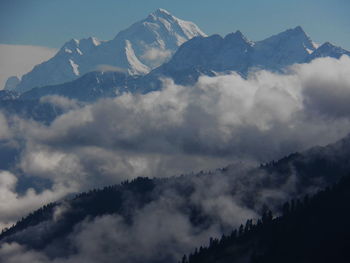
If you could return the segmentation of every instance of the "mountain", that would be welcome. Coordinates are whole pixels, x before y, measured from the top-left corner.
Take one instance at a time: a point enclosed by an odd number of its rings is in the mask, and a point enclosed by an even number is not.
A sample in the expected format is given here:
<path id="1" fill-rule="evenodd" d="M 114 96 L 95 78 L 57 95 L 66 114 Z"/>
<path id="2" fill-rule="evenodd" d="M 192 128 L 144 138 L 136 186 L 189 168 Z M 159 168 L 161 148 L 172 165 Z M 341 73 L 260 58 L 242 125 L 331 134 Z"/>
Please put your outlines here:
<path id="1" fill-rule="evenodd" d="M 295 27 L 297 28 L 290 29 L 261 41 L 256 42 L 254 46 L 254 51 L 252 57 L 252 66 L 259 67 L 266 69 L 278 70 L 289 65 L 296 63 L 303 63 L 307 61 L 308 56 L 316 50 L 316 46 L 309 37 L 300 26 Z"/>
<path id="2" fill-rule="evenodd" d="M 20 83 L 20 79 L 16 76 L 11 76 L 13 77 L 8 78 L 5 84 L 5 90 L 10 90 L 8 91 L 14 90 L 19 83 Z"/>
<path id="3" fill-rule="evenodd" d="M 161 67 L 160 71 L 164 72 L 187 68 L 196 68 L 200 70 L 210 70 L 219 72 L 226 71 L 236 71 L 242 73 L 246 73 L 251 68 L 258 67 L 263 69 L 280 70 L 284 67 L 292 64 L 305 62 L 309 54 L 315 50 L 315 46 L 300 26 L 295 28 L 287 30 L 281 33 L 261 41 L 255 42 L 249 41 L 240 31 L 230 34 L 223 38 L 218 35 L 214 35 L 207 38 L 198 37 L 184 44 L 167 64 Z"/>
<path id="4" fill-rule="evenodd" d="M 308 60 L 310 61 L 313 59 L 323 57 L 328 57 L 339 58 L 343 55 L 345 55 L 350 56 L 350 52 L 340 47 L 334 45 L 329 42 L 327 42 L 322 45 L 310 55 Z"/>
<path id="5" fill-rule="evenodd" d="M 181 83 L 187 73 L 192 74 L 194 79 L 201 75 L 215 72 L 234 71 L 246 76 L 250 70 L 261 69 L 281 72 L 286 67 L 296 63 L 306 63 L 316 58 L 329 56 L 338 58 L 344 54 L 349 56 L 350 52 L 340 48 L 337 48 L 328 43 L 317 48 L 317 46 L 304 31 L 299 25 L 297 28 L 290 29 L 261 41 L 254 42 L 247 39 L 240 31 L 230 34 L 223 38 L 218 35 L 213 35 L 209 37 L 196 37 L 187 42 L 182 45 L 169 62 L 165 63 L 161 66 L 150 73 L 159 76 L 163 75 L 175 78 Z"/>
<path id="6" fill-rule="evenodd" d="M 181 44 L 194 37 L 199 36 L 206 36 L 194 23 L 182 20 L 172 15 L 167 11 L 163 9 L 158 9 L 146 18 L 132 25 L 128 28 L 118 33 L 115 38 L 109 41 L 99 41 L 98 39 L 91 37 L 79 40 L 73 39 L 64 44 L 63 46 L 53 58 L 41 64 L 34 67 L 32 71 L 24 75 L 14 89 L 14 77 L 9 81 L 6 89 L 13 89 L 19 92 L 24 92 L 36 87 L 59 84 L 73 80 L 83 75 L 88 72 L 107 68 L 110 70 L 126 72 L 131 75 L 140 75 L 148 73 L 150 70 L 168 60 Z"/>
<path id="7" fill-rule="evenodd" d="M 318 47 L 307 35 L 300 26 L 293 29 L 290 29 L 261 41 L 255 42 L 250 41 L 239 31 L 227 35 L 223 38 L 219 35 L 214 35 L 207 37 L 201 36 L 195 37 L 181 45 L 169 61 L 154 69 L 148 74 L 141 76 L 134 76 L 121 72 L 108 72 L 108 68 L 99 72 L 91 73 L 72 82 L 36 88 L 22 94 L 21 98 L 28 99 L 37 99 L 43 96 L 55 94 L 85 101 L 93 101 L 109 95 L 116 96 L 126 91 L 134 93 L 145 93 L 162 88 L 161 78 L 166 77 L 172 78 L 178 84 L 190 85 L 195 83 L 201 75 L 214 76 L 220 73 L 234 71 L 246 77 L 250 70 L 263 69 L 282 72 L 284 68 L 295 63 L 307 63 L 314 59 L 322 57 L 331 57 L 338 58 L 343 55 L 350 55 L 349 51 L 334 46 L 328 42 Z M 124 75 L 122 79 L 115 77 Z M 85 81 L 90 78 L 89 84 Z"/>
<path id="8" fill-rule="evenodd" d="M 252 214 L 262 214 L 267 204 L 274 213 L 282 212 L 281 204 L 292 198 L 297 198 L 336 183 L 341 177 L 349 174 L 350 170 L 348 159 L 350 151 L 350 136 L 326 147 L 316 147 L 304 152 L 292 154 L 277 161 L 256 167 L 246 169 L 238 165 L 233 165 L 210 172 L 202 172 L 198 174 L 158 179 L 139 178 L 117 185 L 93 190 L 80 194 L 70 199 L 49 204 L 32 213 L 18 222 L 12 227 L 3 231 L 0 236 L 0 244 L 16 242 L 30 248 L 47 253 L 51 258 L 74 255 L 74 244 L 72 244 L 72 233 L 76 234 L 80 224 L 89 222 L 107 215 L 113 215 L 126 221 L 124 227 L 133 227 L 134 221 L 138 228 L 146 229 L 151 219 L 137 221 L 142 213 L 168 213 L 188 222 L 186 226 L 197 233 L 201 233 L 202 239 L 191 245 L 198 246 L 210 236 L 212 227 L 218 227 L 226 234 L 238 220 L 239 224 Z M 182 253 L 188 251 L 181 249 L 177 239 L 173 247 L 165 243 L 162 250 L 157 250 L 146 259 L 142 258 L 130 258 L 130 262 L 175 262 Z M 131 253 L 137 255 L 138 247 L 128 243 L 128 255 Z M 252 211 L 241 217 L 236 217 L 236 213 L 228 213 L 229 209 L 236 211 Z M 157 244 L 156 235 L 152 234 L 153 239 L 152 244 Z M 114 247 L 118 249 L 118 244 L 125 244 L 116 240 Z M 161 221 L 170 219 L 166 217 Z"/>
<path id="9" fill-rule="evenodd" d="M 14 100 L 18 98 L 19 96 L 20 95 L 16 92 L 9 90 L 0 90 L 0 99 L 1 101 Z"/>
<path id="10" fill-rule="evenodd" d="M 336 262 L 350 262 L 350 256 L 348 252 L 350 248 L 349 237 L 350 239 L 350 227 L 349 223 L 350 217 L 350 177 L 348 176 L 343 178 L 336 184 L 319 192 L 311 198 L 307 196 L 302 200 L 293 200 L 283 205 L 283 214 L 275 218 L 272 217 L 272 213 L 268 211 L 254 225 L 252 220 L 247 220 L 245 226 L 241 225 L 239 229 L 234 231 L 229 235 L 223 235 L 221 239 L 210 239 L 210 243 L 209 247 L 201 247 L 188 257 L 183 257 L 182 263 L 224 263 L 228 262 L 247 263 L 307 262 L 311 263 Z"/>
<path id="11" fill-rule="evenodd" d="M 38 121 L 43 124 L 49 124 L 56 118 L 66 112 L 65 110 L 60 107 L 51 104 L 47 102 L 44 102 L 39 99 L 28 100 L 24 100 L 19 98 L 8 97 L 4 100 L 1 93 L 0 95 L 1 102 L 0 107 L 1 112 L 10 117 L 15 115 L 25 119 Z M 12 96 L 12 94 L 9 95 Z"/>
<path id="12" fill-rule="evenodd" d="M 128 75 L 127 73 L 121 72 L 114 72 L 94 71 L 88 73 L 77 79 L 67 83 L 37 88 L 35 88 L 21 94 L 20 97 L 21 100 L 29 100 L 38 99 L 46 95 L 58 95 L 86 102 L 92 102 L 99 98 L 112 97 L 117 96 L 118 93 L 122 93 L 126 91 L 132 91 L 131 89 L 132 83 L 136 83 L 137 77 Z"/>

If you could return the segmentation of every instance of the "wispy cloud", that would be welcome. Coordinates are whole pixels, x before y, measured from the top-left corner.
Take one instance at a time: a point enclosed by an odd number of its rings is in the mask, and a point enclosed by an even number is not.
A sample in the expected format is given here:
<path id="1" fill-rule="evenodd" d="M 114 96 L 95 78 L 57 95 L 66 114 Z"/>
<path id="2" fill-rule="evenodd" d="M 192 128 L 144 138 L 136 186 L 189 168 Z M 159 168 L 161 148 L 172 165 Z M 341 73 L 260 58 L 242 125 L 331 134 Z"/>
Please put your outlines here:
<path id="1" fill-rule="evenodd" d="M 153 67 L 157 67 L 167 61 L 171 57 L 172 53 L 170 50 L 161 49 L 157 48 L 148 48 L 141 57 L 141 60 L 147 64 Z"/>

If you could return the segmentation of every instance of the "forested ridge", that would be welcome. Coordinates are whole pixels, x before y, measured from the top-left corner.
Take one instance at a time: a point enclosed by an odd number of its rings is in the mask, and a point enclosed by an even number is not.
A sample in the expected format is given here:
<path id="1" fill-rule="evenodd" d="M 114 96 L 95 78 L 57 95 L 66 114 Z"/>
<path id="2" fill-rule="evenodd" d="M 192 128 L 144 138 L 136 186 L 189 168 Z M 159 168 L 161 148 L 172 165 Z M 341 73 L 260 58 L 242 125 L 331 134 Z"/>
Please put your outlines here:
<path id="1" fill-rule="evenodd" d="M 342 178 L 338 183 L 321 191 L 311 197 L 307 195 L 302 199 L 295 199 L 286 203 L 281 208 L 283 214 L 273 217 L 271 210 L 266 209 L 261 219 L 254 222 L 250 220 L 228 235 L 224 235 L 220 238 L 211 238 L 207 247 L 201 247 L 189 255 L 182 258 L 182 263 L 199 263 L 214 262 L 218 263 L 235 262 L 250 262 L 254 263 L 275 262 L 350 262 L 350 176 Z"/>

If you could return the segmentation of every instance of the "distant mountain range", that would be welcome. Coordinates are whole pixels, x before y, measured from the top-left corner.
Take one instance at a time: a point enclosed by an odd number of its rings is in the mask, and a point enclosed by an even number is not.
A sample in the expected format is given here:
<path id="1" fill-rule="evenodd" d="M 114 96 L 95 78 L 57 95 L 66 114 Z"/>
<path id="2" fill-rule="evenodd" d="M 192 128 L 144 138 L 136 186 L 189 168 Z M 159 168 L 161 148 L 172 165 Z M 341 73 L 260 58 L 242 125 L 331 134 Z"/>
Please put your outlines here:
<path id="1" fill-rule="evenodd" d="M 328 42 L 318 47 L 306 34 L 302 28 L 299 26 L 293 29 L 290 29 L 261 41 L 255 42 L 250 41 L 239 31 L 229 34 L 223 38 L 218 35 L 213 35 L 209 37 L 198 37 L 193 39 L 182 45 L 170 61 L 157 69 L 154 70 L 164 74 L 181 70 L 194 68 L 200 71 L 206 72 L 211 71 L 219 72 L 228 71 L 235 71 L 245 75 L 251 70 L 256 69 L 265 69 L 275 71 L 281 71 L 286 67 L 296 63 L 305 63 L 320 57 L 331 57 L 338 58 L 344 54 L 350 55 L 350 52 L 338 47 L 334 46 Z"/>
<path id="2" fill-rule="evenodd" d="M 91 71 L 100 70 L 104 69 L 121 71 L 131 75 L 142 75 L 148 73 L 150 70 L 168 60 L 181 44 L 194 37 L 199 36 L 206 36 L 194 23 L 182 20 L 175 17 L 163 9 L 158 9 L 146 18 L 132 25 L 128 28 L 118 33 L 115 38 L 109 41 L 100 41 L 93 37 L 79 40 L 73 39 L 64 44 L 63 46 L 53 58 L 39 65 L 35 66 L 32 71 L 24 75 L 20 81 L 12 77 L 7 83 L 7 88 L 11 88 L 19 92 L 24 92 L 36 87 L 58 84 L 73 80 Z"/>
<path id="3" fill-rule="evenodd" d="M 340 58 L 343 54 L 350 56 L 350 52 L 327 42 L 319 46 L 313 42 L 300 26 L 290 29 L 261 41 L 254 42 L 249 40 L 239 31 L 229 34 L 223 38 L 218 35 L 207 36 L 194 23 L 185 21 L 175 17 L 163 9 L 158 9 L 145 19 L 134 24 L 126 30 L 120 32 L 113 40 L 101 42 L 94 38 L 78 40 L 72 40 L 66 43 L 54 57 L 48 61 L 34 67 L 32 71 L 23 76 L 20 81 L 12 76 L 7 83 L 7 89 L 22 93 L 21 98 L 26 99 L 36 99 L 46 95 L 56 94 L 84 101 L 93 101 L 99 98 L 109 96 L 115 96 L 126 91 L 144 93 L 161 88 L 160 77 L 170 77 L 180 84 L 192 84 L 202 75 L 213 76 L 221 72 L 235 71 L 245 77 L 251 70 L 262 69 L 280 72 L 286 67 L 296 63 L 307 63 L 317 58 L 324 57 Z"/>

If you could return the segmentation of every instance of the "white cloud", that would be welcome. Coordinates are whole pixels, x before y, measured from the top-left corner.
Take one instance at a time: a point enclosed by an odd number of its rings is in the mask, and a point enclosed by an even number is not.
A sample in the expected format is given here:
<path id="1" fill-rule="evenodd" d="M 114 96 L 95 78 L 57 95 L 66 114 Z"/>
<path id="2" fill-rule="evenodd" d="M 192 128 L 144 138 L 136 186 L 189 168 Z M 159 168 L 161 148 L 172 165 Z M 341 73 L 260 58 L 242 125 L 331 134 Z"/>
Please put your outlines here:
<path id="1" fill-rule="evenodd" d="M 7 78 L 14 75 L 20 77 L 24 74 L 30 71 L 34 66 L 47 60 L 51 58 L 57 51 L 56 49 L 38 46 L 22 45 L 12 45 L 0 44 L 0 89 L 2 89 L 6 82 Z"/>
<path id="2" fill-rule="evenodd" d="M 140 58 L 146 62 L 146 64 L 153 66 L 151 67 L 157 67 L 164 63 L 166 61 L 171 57 L 172 53 L 170 50 L 168 50 L 157 48 L 148 48 Z"/>
<path id="3" fill-rule="evenodd" d="M 8 227 L 17 221 L 17 220 L 41 206 L 46 204 L 50 202 L 53 202 L 63 197 L 68 193 L 72 191 L 72 189 L 69 189 L 64 186 L 60 185 L 55 185 L 53 189 L 49 190 L 45 190 L 41 193 L 37 193 L 34 189 L 30 188 L 22 195 L 18 194 L 16 191 L 16 185 L 18 181 L 17 177 L 10 172 L 6 171 L 0 171 L 0 228 Z"/>
<path id="4" fill-rule="evenodd" d="M 46 95 L 48 96 L 41 97 L 40 100 L 41 103 L 47 103 L 59 108 L 65 111 L 69 111 L 70 110 L 79 108 L 79 102 L 73 99 L 70 99 L 68 98 L 55 95 Z"/>
<path id="5" fill-rule="evenodd" d="M 96 66 L 95 70 L 105 72 L 114 72 L 127 73 L 127 70 L 123 69 L 124 68 L 117 67 L 110 65 L 102 65 L 104 64 Z"/>
<path id="6" fill-rule="evenodd" d="M 339 60 L 333 59 L 320 59 L 307 64 L 293 66 L 288 74 L 283 75 L 264 71 L 257 72 L 245 79 L 236 74 L 213 77 L 201 77 L 196 85 L 189 87 L 174 84 L 170 79 L 165 81 L 163 90 L 143 95 L 125 94 L 114 99 L 104 99 L 90 105 L 76 108 L 75 103 L 56 96 L 43 99 L 73 109 L 59 117 L 49 126 L 26 120 L 14 118 L 11 133 L 24 141 L 25 148 L 22 152 L 18 165 L 25 173 L 46 178 L 58 183 L 74 184 L 74 189 L 81 190 L 113 183 L 138 176 L 170 176 L 191 171 L 205 170 L 222 166 L 240 158 L 264 162 L 317 145 L 324 145 L 340 139 L 350 132 L 350 117 L 347 103 L 343 103 L 350 90 L 350 77 L 346 73 L 350 66 L 350 58 L 344 57 Z"/>
<path id="7" fill-rule="evenodd" d="M 174 84 L 171 80 L 165 80 L 163 90 L 143 95 L 125 94 L 117 98 L 104 99 L 90 105 L 75 108 L 75 103 L 56 97 L 43 100 L 72 109 L 58 118 L 49 126 L 15 117 L 10 121 L 0 120 L 8 125 L 3 134 L 11 134 L 11 140 L 19 139 L 24 148 L 18 159 L 17 168 L 26 174 L 51 180 L 53 186 L 48 195 L 53 198 L 69 191 L 74 192 L 116 183 L 139 176 L 159 177 L 223 166 L 237 159 L 244 158 L 254 161 L 268 161 L 316 145 L 324 145 L 341 138 L 350 132 L 350 111 L 346 102 L 350 100 L 350 77 L 347 73 L 350 68 L 350 58 L 343 57 L 339 60 L 326 58 L 315 60 L 309 64 L 293 65 L 287 74 L 278 74 L 265 71 L 256 72 L 245 80 L 236 74 L 200 78 L 194 86 L 188 87 Z M 246 209 L 232 199 L 226 187 L 235 183 L 216 180 L 214 184 L 211 180 L 195 182 L 197 191 L 191 196 L 191 200 L 223 223 L 237 225 L 243 218 L 254 216 L 254 211 Z M 133 238 L 137 236 L 137 223 L 147 219 L 154 223 L 153 229 L 168 229 L 168 222 L 157 222 L 151 215 L 155 211 L 167 219 L 174 211 L 163 209 L 163 203 L 173 198 L 167 198 L 140 212 L 140 217 L 133 228 L 128 229 L 131 234 L 128 240 L 118 242 L 136 242 L 147 251 L 147 245 L 157 246 L 159 241 L 168 234 L 173 237 L 179 234 L 183 245 L 189 240 L 200 240 L 191 235 L 186 219 L 180 214 L 177 221 L 182 223 L 179 233 L 164 232 L 160 239 L 148 244 Z M 1 185 L 9 204 L 1 208 L 2 222 L 23 214 L 23 204 L 30 208 L 40 205 L 39 198 L 43 194 L 35 193 L 26 202 L 14 190 L 14 175 L 7 175 L 8 180 Z M 291 177 L 281 189 L 267 189 L 261 192 L 261 200 L 280 200 L 286 198 L 285 192 L 293 192 L 294 181 Z M 89 244 L 79 243 L 84 237 L 97 235 L 86 228 L 77 234 L 77 247 L 83 251 L 89 250 Z M 99 223 L 123 224 L 118 218 L 107 218 L 95 220 Z M 243 195 L 247 185 L 237 184 L 237 195 Z M 124 232 L 111 232 L 111 238 Z M 103 237 L 105 231 L 102 227 L 100 233 Z M 248 181 L 250 186 L 258 182 Z M 91 231 L 99 228 L 92 226 Z M 13 202 L 14 209 L 9 209 Z"/>

